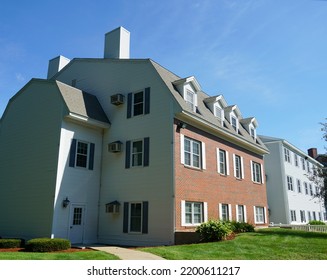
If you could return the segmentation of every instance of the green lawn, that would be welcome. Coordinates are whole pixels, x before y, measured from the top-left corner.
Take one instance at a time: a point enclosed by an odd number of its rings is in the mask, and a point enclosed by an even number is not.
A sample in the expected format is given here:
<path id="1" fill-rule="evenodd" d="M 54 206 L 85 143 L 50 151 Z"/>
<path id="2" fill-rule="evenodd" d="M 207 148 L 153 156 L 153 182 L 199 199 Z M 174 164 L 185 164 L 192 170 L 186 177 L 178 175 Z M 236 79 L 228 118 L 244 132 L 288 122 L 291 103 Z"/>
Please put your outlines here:
<path id="1" fill-rule="evenodd" d="M 58 253 L 54 252 L 50 253 L 41 253 L 21 252 L 0 252 L 0 260 L 115 260 L 119 259 L 115 256 L 101 251 L 83 251 L 79 252 L 64 253 L 66 252 Z"/>
<path id="2" fill-rule="evenodd" d="M 289 229 L 269 228 L 267 229 L 261 229 L 251 233 L 238 234 L 234 240 L 219 242 L 195 244 L 190 245 L 168 246 L 145 248 L 139 250 L 153 253 L 169 260 L 327 260 L 327 233 L 317 233 L 291 230 Z"/>

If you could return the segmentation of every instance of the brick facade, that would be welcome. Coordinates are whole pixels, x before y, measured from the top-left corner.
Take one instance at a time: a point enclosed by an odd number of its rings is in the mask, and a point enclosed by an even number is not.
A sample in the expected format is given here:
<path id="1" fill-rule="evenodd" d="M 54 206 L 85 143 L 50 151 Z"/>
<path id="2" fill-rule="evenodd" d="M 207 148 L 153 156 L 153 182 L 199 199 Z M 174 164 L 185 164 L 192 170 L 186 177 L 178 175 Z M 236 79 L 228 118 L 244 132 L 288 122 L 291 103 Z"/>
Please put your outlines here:
<path id="1" fill-rule="evenodd" d="M 244 205 L 246 210 L 246 221 L 256 226 L 268 226 L 268 211 L 265 178 L 263 171 L 263 183 L 253 183 L 251 175 L 251 161 L 255 161 L 263 166 L 263 156 L 255 154 L 224 140 L 189 125 L 185 128 L 178 129 L 175 122 L 175 198 L 176 220 L 175 224 L 176 232 L 185 231 L 194 231 L 195 226 L 182 226 L 182 201 L 199 202 L 206 202 L 208 219 L 219 219 L 219 203 L 230 204 L 232 220 L 236 220 L 236 205 Z M 181 161 L 181 134 L 192 139 L 205 143 L 205 151 L 206 165 L 205 169 L 198 169 L 185 166 Z M 222 175 L 218 173 L 217 160 L 217 148 L 223 149 L 228 152 L 230 175 Z M 234 171 L 233 154 L 243 157 L 244 169 L 244 179 L 239 179 L 235 178 Z M 265 215 L 265 223 L 255 224 L 254 206 L 260 207 L 264 207 Z"/>

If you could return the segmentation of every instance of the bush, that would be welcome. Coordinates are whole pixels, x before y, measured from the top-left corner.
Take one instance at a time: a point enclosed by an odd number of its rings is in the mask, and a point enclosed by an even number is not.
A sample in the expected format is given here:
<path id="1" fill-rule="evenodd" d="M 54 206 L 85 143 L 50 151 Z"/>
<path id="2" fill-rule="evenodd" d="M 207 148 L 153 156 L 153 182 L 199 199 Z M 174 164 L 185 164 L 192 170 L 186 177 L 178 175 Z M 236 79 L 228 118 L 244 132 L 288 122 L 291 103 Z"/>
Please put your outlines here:
<path id="1" fill-rule="evenodd" d="M 310 220 L 308 224 L 311 225 L 326 225 L 324 222 L 316 220 L 312 220 L 311 222 Z"/>
<path id="2" fill-rule="evenodd" d="M 70 241 L 66 239 L 56 238 L 50 239 L 52 238 L 35 238 L 37 239 L 32 239 L 26 242 L 26 250 L 32 252 L 50 252 L 54 251 L 65 250 L 71 248 L 71 246 Z"/>
<path id="3" fill-rule="evenodd" d="M 200 240 L 204 242 L 208 242 L 224 240 L 228 236 L 232 234 L 233 233 L 232 226 L 230 222 L 221 221 L 217 220 L 210 220 L 207 222 L 203 223 L 196 228 L 196 233 L 197 231 L 200 235 Z"/>
<path id="4" fill-rule="evenodd" d="M 254 232 L 254 226 L 251 224 L 244 222 L 231 221 L 232 229 L 234 233 L 253 232 Z"/>
<path id="5" fill-rule="evenodd" d="M 3 238 L 5 239 L 0 239 L 0 248 L 19 248 L 23 247 L 24 241 L 22 239 L 12 238 Z"/>

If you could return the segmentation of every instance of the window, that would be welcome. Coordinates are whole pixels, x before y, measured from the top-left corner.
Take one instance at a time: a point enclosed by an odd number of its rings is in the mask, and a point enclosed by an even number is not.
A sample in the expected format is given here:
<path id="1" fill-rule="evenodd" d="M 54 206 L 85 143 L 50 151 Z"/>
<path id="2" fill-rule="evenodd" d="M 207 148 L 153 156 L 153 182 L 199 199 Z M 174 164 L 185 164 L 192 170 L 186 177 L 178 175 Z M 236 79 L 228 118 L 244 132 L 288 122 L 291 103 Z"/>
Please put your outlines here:
<path id="1" fill-rule="evenodd" d="M 311 171 L 310 166 L 310 164 L 308 160 L 307 163 L 307 171 L 310 172 Z"/>
<path id="2" fill-rule="evenodd" d="M 201 156 L 200 151 L 201 143 L 199 142 L 185 137 L 184 140 L 184 161 L 185 165 L 191 166 L 193 167 L 200 168 L 201 160 Z"/>
<path id="3" fill-rule="evenodd" d="M 300 212 L 301 222 L 304 223 L 306 222 L 305 211 L 304 210 L 300 210 Z"/>
<path id="4" fill-rule="evenodd" d="M 311 212 L 310 211 L 306 212 L 308 213 L 308 221 L 310 222 L 312 220 L 311 217 Z"/>
<path id="5" fill-rule="evenodd" d="M 318 186 L 315 187 L 316 194 L 317 196 L 320 192 L 320 190 Z"/>
<path id="6" fill-rule="evenodd" d="M 94 143 L 90 143 L 82 141 L 76 139 L 72 139 L 70 150 L 69 161 L 69 166 L 72 167 L 78 167 L 93 170 L 95 145 Z"/>
<path id="7" fill-rule="evenodd" d="M 124 202 L 124 206 L 123 227 L 123 232 L 126 233 L 144 233 L 142 234 L 148 233 L 148 213 L 149 203 L 146 201 L 142 202 Z"/>
<path id="8" fill-rule="evenodd" d="M 192 91 L 188 90 L 186 92 L 186 97 L 185 95 L 186 99 L 185 100 L 186 102 L 189 106 L 192 111 L 195 111 L 195 95 Z"/>
<path id="9" fill-rule="evenodd" d="M 313 196 L 313 189 L 311 184 L 309 184 L 310 195 Z"/>
<path id="10" fill-rule="evenodd" d="M 230 208 L 228 204 L 221 204 L 220 211 L 221 211 L 220 214 L 220 219 L 224 221 L 226 221 L 230 220 L 230 214 L 231 214 L 229 210 L 229 208 Z"/>
<path id="11" fill-rule="evenodd" d="M 305 170 L 306 166 L 305 168 L 305 162 L 304 158 L 301 158 L 302 169 Z"/>
<path id="12" fill-rule="evenodd" d="M 201 169 L 206 169 L 205 148 L 205 143 L 186 137 L 185 136 L 181 134 L 180 142 L 181 146 L 181 163 L 185 165 L 186 166 L 193 167 L 198 169 L 203 168 Z"/>
<path id="13" fill-rule="evenodd" d="M 291 222 L 296 221 L 296 211 L 294 210 L 290 210 Z"/>
<path id="14" fill-rule="evenodd" d="M 300 166 L 299 165 L 298 159 L 298 155 L 294 153 L 294 162 L 296 167 Z"/>
<path id="15" fill-rule="evenodd" d="M 222 120 L 223 120 L 223 111 L 218 105 L 214 105 L 214 115 L 218 118 Z"/>
<path id="16" fill-rule="evenodd" d="M 245 207 L 244 205 L 238 205 L 236 206 L 237 216 L 237 221 L 240 222 L 246 222 L 246 218 Z"/>
<path id="17" fill-rule="evenodd" d="M 189 225 L 191 226 L 200 224 L 205 221 L 206 221 L 205 215 L 206 209 L 206 203 L 198 202 L 182 201 L 182 226 Z"/>
<path id="18" fill-rule="evenodd" d="M 316 220 L 316 212 L 314 211 L 312 212 L 313 216 L 313 220 Z"/>
<path id="19" fill-rule="evenodd" d="M 127 141 L 126 144 L 126 151 L 125 168 L 138 167 L 145 166 L 149 166 L 149 150 L 150 140 L 147 136 L 146 138 L 138 140 L 131 141 Z"/>
<path id="20" fill-rule="evenodd" d="M 308 186 L 307 182 L 304 182 L 305 192 L 306 195 L 310 194 L 309 193 Z"/>
<path id="21" fill-rule="evenodd" d="M 253 139 L 256 139 L 256 132 L 254 128 L 252 127 L 250 127 L 250 134 Z"/>
<path id="22" fill-rule="evenodd" d="M 234 155 L 234 176 L 239 179 L 240 179 L 244 178 L 243 173 L 244 173 L 243 170 L 243 161 L 242 157 L 238 156 L 239 155 Z"/>
<path id="23" fill-rule="evenodd" d="M 291 162 L 290 159 L 290 151 L 286 148 L 284 146 L 284 155 L 285 161 L 290 163 Z"/>
<path id="24" fill-rule="evenodd" d="M 294 190 L 293 187 L 293 178 L 289 176 L 287 176 L 287 181 L 288 189 L 289 191 L 293 191 Z"/>
<path id="25" fill-rule="evenodd" d="M 256 162 L 250 161 L 252 162 L 251 166 L 252 172 L 252 181 L 258 183 L 263 183 L 262 172 L 261 168 L 262 168 L 261 164 L 260 164 Z"/>
<path id="26" fill-rule="evenodd" d="M 227 175 L 227 171 L 226 156 L 226 151 L 219 149 L 219 173 L 225 175 Z"/>
<path id="27" fill-rule="evenodd" d="M 301 182 L 298 178 L 297 180 L 297 185 L 298 193 L 302 193 Z"/>
<path id="28" fill-rule="evenodd" d="M 138 92 L 130 93 L 128 94 L 127 103 L 127 118 L 129 118 L 141 115 L 149 114 L 150 112 L 150 88 L 145 88 L 144 90 L 136 91 Z"/>
<path id="29" fill-rule="evenodd" d="M 236 117 L 232 116 L 231 117 L 231 124 L 235 131 L 238 131 L 238 122 Z"/>
<path id="30" fill-rule="evenodd" d="M 265 211 L 264 207 L 260 207 L 256 206 L 254 207 L 255 209 L 255 223 L 257 224 L 261 224 L 265 223 Z"/>

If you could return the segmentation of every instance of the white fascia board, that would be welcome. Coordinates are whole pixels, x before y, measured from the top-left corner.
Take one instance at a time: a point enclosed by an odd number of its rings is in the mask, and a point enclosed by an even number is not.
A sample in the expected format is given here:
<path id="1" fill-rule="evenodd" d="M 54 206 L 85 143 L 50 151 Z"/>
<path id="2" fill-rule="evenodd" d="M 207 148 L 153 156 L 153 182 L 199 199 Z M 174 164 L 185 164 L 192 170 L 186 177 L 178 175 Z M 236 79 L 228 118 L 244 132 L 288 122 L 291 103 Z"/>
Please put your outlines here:
<path id="1" fill-rule="evenodd" d="M 245 139 L 243 139 L 224 129 L 220 127 L 214 125 L 210 123 L 203 119 L 199 118 L 196 116 L 186 111 L 182 111 L 181 113 L 176 115 L 178 119 L 187 121 L 188 120 L 192 122 L 194 122 L 203 126 L 203 128 L 207 129 L 210 133 L 218 136 L 219 137 L 231 142 L 248 150 L 261 155 L 268 154 L 269 154 L 269 150 L 265 149 L 253 144 Z"/>
<path id="2" fill-rule="evenodd" d="M 70 119 L 92 126 L 94 126 L 102 128 L 109 128 L 110 126 L 110 124 L 98 121 L 81 115 L 73 113 L 70 112 L 69 115 L 65 116 L 69 119 Z"/>

